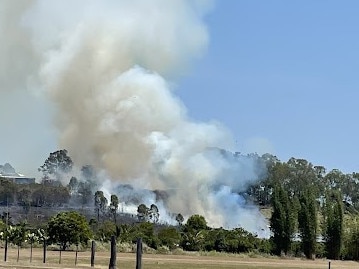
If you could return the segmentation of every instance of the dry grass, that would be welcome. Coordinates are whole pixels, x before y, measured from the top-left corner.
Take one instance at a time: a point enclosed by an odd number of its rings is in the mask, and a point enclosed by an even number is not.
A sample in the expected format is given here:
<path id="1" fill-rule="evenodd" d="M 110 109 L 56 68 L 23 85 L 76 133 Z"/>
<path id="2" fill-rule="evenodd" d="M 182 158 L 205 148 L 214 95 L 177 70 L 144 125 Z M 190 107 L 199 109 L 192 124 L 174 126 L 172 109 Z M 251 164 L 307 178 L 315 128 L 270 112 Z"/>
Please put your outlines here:
<path id="1" fill-rule="evenodd" d="M 310 261 L 298 259 L 262 258 L 251 258 L 238 255 L 231 255 L 203 256 L 198 253 L 190 255 L 178 255 L 146 254 L 143 255 L 143 269 L 175 269 L 192 268 L 201 269 L 212 268 L 231 269 L 235 268 L 248 269 L 267 269 L 282 268 L 287 269 L 310 268 L 328 268 L 328 261 L 324 260 L 320 260 Z M 18 263 L 16 260 L 16 249 L 11 249 L 8 254 L 8 262 L 3 262 L 3 253 L 0 252 L 0 268 L 15 268 L 19 269 L 32 268 L 41 268 L 45 269 L 60 268 L 90 268 L 90 251 L 78 252 L 78 263 L 75 267 L 75 252 L 62 252 L 61 263 L 59 265 L 59 251 L 47 251 L 47 261 L 44 265 L 42 262 L 42 249 L 34 249 L 33 254 L 33 260 L 30 264 L 30 249 L 22 249 L 20 252 L 20 259 Z M 122 269 L 131 268 L 135 268 L 135 253 L 118 253 L 117 260 L 117 268 Z M 95 268 L 108 268 L 109 258 L 109 252 L 100 251 L 96 253 L 95 264 Z M 354 262 L 332 261 L 331 266 L 332 269 L 344 269 L 358 268 L 358 263 Z"/>

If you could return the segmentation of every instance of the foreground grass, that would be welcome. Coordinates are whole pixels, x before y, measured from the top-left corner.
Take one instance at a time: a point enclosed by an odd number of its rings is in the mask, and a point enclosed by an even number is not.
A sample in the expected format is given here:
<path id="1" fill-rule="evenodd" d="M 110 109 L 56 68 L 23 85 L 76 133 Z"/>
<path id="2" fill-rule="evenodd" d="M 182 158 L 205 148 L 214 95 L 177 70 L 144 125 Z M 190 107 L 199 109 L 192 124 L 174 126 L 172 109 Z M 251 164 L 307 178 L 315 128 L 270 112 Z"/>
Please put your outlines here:
<path id="1" fill-rule="evenodd" d="M 264 258 L 253 258 L 230 255 L 204 256 L 198 253 L 190 255 L 174 255 L 152 254 L 144 254 L 142 263 L 144 269 L 178 269 L 191 268 L 202 269 L 211 268 L 230 269 L 234 268 L 249 269 L 269 269 L 280 268 L 287 269 L 310 268 L 328 268 L 328 261 L 324 260 L 318 260 L 312 261 L 296 259 Z M 61 259 L 61 264 L 59 264 L 60 255 L 59 251 L 48 251 L 46 264 L 42 263 L 42 249 L 34 249 L 32 262 L 30 263 L 30 249 L 22 249 L 20 253 L 20 259 L 18 263 L 16 260 L 17 254 L 16 249 L 11 249 L 8 254 L 8 260 L 6 264 L 3 260 L 3 253 L 0 252 L 0 268 L 15 268 L 19 269 L 32 268 L 41 268 L 45 269 L 60 268 L 90 268 L 90 251 L 78 252 L 77 264 L 75 267 L 75 252 L 62 252 Z M 117 269 L 135 268 L 135 253 L 118 253 L 117 260 Z M 96 253 L 95 262 L 95 268 L 108 268 L 109 258 L 109 252 L 102 251 Z M 358 268 L 358 263 L 346 261 L 331 261 L 331 269 L 344 268 L 349 269 L 354 268 Z"/>

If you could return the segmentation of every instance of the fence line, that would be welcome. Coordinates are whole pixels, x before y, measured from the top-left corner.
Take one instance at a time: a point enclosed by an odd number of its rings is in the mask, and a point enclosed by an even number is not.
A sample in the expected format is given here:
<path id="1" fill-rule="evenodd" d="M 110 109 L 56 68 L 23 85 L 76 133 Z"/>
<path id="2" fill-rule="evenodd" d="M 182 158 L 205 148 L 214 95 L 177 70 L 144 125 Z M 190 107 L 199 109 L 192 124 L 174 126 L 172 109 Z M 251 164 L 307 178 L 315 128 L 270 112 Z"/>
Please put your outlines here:
<path id="1" fill-rule="evenodd" d="M 117 256 L 116 241 L 116 237 L 112 235 L 111 240 L 111 245 L 110 256 L 109 269 L 117 269 Z M 136 269 L 142 269 L 142 261 L 143 247 L 142 238 L 137 238 L 136 255 Z M 93 267 L 95 266 L 96 246 L 96 242 L 92 239 L 91 244 L 90 266 Z M 43 239 L 42 250 L 42 263 L 46 264 L 47 260 L 47 241 Z M 8 260 L 8 243 L 6 240 L 4 251 L 4 261 L 7 262 Z M 33 247 L 31 243 L 30 250 L 30 263 L 34 262 L 33 261 Z M 75 255 L 75 266 L 77 266 L 78 258 L 78 246 L 77 244 Z M 61 264 L 62 262 L 62 251 L 63 250 L 59 249 L 59 256 L 58 263 Z M 18 254 L 17 262 L 19 262 L 19 256 Z"/>

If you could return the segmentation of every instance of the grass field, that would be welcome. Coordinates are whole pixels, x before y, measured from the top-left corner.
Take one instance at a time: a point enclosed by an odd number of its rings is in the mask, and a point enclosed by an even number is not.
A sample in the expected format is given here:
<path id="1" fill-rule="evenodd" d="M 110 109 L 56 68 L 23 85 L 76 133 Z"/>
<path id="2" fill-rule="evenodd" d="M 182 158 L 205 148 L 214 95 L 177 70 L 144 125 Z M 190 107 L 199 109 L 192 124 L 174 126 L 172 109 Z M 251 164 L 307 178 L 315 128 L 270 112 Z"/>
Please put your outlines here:
<path id="1" fill-rule="evenodd" d="M 186 255 L 171 255 L 149 254 L 143 254 L 142 269 L 177 269 L 192 268 L 199 269 L 212 268 L 231 269 L 235 268 L 248 269 L 269 269 L 280 268 L 287 269 L 310 268 L 328 268 L 328 261 L 324 260 L 320 260 L 310 261 L 298 259 L 262 258 L 245 258 L 238 256 L 228 256 L 224 255 L 214 256 Z M 47 259 L 46 264 L 42 263 L 42 249 L 34 249 L 32 263 L 30 263 L 30 249 L 21 249 L 19 262 L 16 261 L 17 254 L 15 249 L 11 249 L 8 254 L 8 260 L 5 264 L 3 260 L 3 253 L 0 252 L 0 268 L 14 268 L 18 269 L 33 268 L 90 268 L 90 252 L 78 252 L 78 264 L 75 267 L 75 252 L 62 252 L 61 264 L 59 264 L 59 251 L 47 251 Z M 135 254 L 131 253 L 118 253 L 117 260 L 117 269 L 135 268 Z M 109 258 L 109 252 L 97 252 L 95 260 L 95 268 L 108 268 Z M 331 269 L 344 269 L 359 268 L 359 263 L 347 261 L 331 261 Z"/>

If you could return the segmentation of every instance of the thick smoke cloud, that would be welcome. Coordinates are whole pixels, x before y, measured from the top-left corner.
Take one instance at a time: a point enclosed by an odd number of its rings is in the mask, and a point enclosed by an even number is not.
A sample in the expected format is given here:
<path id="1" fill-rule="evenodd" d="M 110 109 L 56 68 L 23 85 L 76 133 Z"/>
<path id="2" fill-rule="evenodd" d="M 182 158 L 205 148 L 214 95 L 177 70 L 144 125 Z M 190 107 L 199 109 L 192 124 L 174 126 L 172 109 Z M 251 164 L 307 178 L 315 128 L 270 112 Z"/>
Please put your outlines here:
<path id="1" fill-rule="evenodd" d="M 94 0 L 60 1 L 39 0 L 35 1 L 5 1 L 5 6 L 12 12 L 1 21 L 1 31 L 11 22 L 11 39 L 19 47 L 13 47 L 6 43 L 0 47 L 1 57 L 8 52 L 15 54 L 17 61 L 0 66 L 6 69 L 13 64 L 19 66 L 11 76 L 1 77 L 1 85 L 23 82 L 27 86 L 29 80 L 56 105 L 56 116 L 54 123 L 58 131 L 59 147 L 67 149 L 77 165 L 91 164 L 103 171 L 113 183 L 128 183 L 142 188 L 168 190 L 170 194 L 166 208 L 171 212 L 180 212 L 184 215 L 203 214 L 211 225 L 234 227 L 240 225 L 251 231 L 258 231 L 258 224 L 263 220 L 256 209 L 245 207 L 243 198 L 237 194 L 263 174 L 263 170 L 253 158 L 230 158 L 217 149 L 232 149 L 233 140 L 229 131 L 218 123 L 200 123 L 189 120 L 185 107 L 173 92 L 171 81 L 178 75 L 183 75 L 191 62 L 204 53 L 208 42 L 208 34 L 202 18 L 213 4 L 209 1 L 181 0 L 121 0 L 98 1 Z"/>

